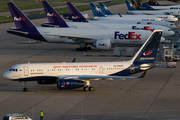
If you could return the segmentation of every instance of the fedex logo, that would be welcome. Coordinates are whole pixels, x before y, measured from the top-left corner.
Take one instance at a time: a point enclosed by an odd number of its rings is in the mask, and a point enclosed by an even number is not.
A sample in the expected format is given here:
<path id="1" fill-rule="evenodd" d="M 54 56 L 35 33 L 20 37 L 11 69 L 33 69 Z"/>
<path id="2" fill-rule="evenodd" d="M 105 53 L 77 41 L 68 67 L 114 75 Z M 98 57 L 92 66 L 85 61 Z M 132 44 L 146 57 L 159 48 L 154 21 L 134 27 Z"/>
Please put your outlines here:
<path id="1" fill-rule="evenodd" d="M 58 15 L 54 13 L 51 13 L 53 14 L 47 13 L 47 17 L 48 16 L 52 17 L 50 16 L 55 17 Z"/>
<path id="2" fill-rule="evenodd" d="M 143 28 L 139 28 L 136 26 L 132 26 L 132 29 L 135 30 L 148 30 L 152 32 L 156 29 L 152 29 L 148 26 L 144 26 Z"/>
<path id="3" fill-rule="evenodd" d="M 120 34 L 120 32 L 119 31 L 115 31 L 114 35 L 114 39 L 124 39 L 128 40 L 126 39 L 135 40 L 141 40 L 140 36 L 141 38 L 141 34 L 137 35 L 139 34 L 135 34 L 135 32 L 130 32 L 127 34 Z"/>
<path id="4" fill-rule="evenodd" d="M 14 21 L 25 21 L 25 18 L 21 17 L 17 18 L 18 17 L 14 17 Z"/>
<path id="5" fill-rule="evenodd" d="M 99 46 L 107 46 L 107 44 L 103 43 L 101 43 L 103 44 L 99 43 Z"/>
<path id="6" fill-rule="evenodd" d="M 80 17 L 78 16 L 72 16 L 72 19 L 80 19 Z"/>
<path id="7" fill-rule="evenodd" d="M 152 22 L 148 22 L 147 24 L 150 25 L 148 24 L 152 24 Z"/>

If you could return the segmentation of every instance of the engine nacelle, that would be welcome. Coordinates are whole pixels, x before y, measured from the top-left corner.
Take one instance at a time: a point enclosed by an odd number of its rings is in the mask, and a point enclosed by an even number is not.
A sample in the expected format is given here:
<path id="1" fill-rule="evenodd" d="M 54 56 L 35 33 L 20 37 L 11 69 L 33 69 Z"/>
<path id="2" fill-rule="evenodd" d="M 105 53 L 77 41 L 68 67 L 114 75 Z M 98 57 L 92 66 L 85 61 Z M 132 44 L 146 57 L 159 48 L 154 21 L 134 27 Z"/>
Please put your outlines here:
<path id="1" fill-rule="evenodd" d="M 53 80 L 40 80 L 36 82 L 41 85 L 46 84 L 55 84 L 57 82 Z"/>
<path id="2" fill-rule="evenodd" d="M 96 40 L 94 44 L 92 45 L 98 49 L 105 50 L 110 50 L 111 48 L 111 41 L 109 40 Z"/>
<path id="3" fill-rule="evenodd" d="M 84 86 L 84 82 L 80 80 L 68 79 L 61 79 L 57 81 L 57 88 L 60 89 L 72 89 L 79 88 Z"/>
<path id="4" fill-rule="evenodd" d="M 88 14 L 82 14 L 85 19 L 88 19 L 89 18 Z"/>

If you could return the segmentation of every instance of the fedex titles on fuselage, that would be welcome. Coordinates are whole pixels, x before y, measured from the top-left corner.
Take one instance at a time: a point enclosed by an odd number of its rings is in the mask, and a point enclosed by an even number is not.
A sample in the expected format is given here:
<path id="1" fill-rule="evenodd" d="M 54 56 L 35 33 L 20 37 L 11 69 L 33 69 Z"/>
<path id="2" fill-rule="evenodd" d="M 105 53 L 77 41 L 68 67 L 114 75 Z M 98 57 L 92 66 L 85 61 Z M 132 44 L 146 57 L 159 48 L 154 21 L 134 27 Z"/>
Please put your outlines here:
<path id="1" fill-rule="evenodd" d="M 114 39 L 124 39 L 128 40 L 126 39 L 135 40 L 141 40 L 141 34 L 135 34 L 135 32 L 129 32 L 126 34 L 121 34 L 120 31 L 115 31 L 114 34 Z"/>
<path id="2" fill-rule="evenodd" d="M 152 29 L 148 26 L 144 26 L 143 28 L 139 28 L 136 26 L 132 26 L 132 29 L 135 30 L 147 30 L 152 32 L 156 29 Z"/>

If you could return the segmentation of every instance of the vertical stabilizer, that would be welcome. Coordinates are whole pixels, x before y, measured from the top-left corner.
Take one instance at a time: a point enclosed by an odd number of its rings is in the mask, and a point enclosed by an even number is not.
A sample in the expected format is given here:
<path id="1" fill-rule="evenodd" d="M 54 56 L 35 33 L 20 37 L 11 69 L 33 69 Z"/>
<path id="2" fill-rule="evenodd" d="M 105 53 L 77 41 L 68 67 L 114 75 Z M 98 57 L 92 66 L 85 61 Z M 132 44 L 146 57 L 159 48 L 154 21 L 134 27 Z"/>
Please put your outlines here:
<path id="1" fill-rule="evenodd" d="M 126 4 L 128 8 L 129 11 L 133 11 L 137 10 L 130 2 L 126 0 Z"/>
<path id="2" fill-rule="evenodd" d="M 68 25 L 66 23 L 61 17 L 52 7 L 47 1 L 42 1 L 43 6 L 46 13 L 46 15 L 50 23 L 58 23 L 60 27 L 68 27 Z"/>
<path id="3" fill-rule="evenodd" d="M 107 17 L 98 9 L 100 8 L 96 8 L 98 7 L 93 4 L 94 3 L 89 3 L 91 7 L 94 17 Z"/>
<path id="4" fill-rule="evenodd" d="M 18 29 L 25 28 L 35 28 L 35 26 L 31 22 L 19 9 L 18 7 L 17 9 L 17 7 L 14 3 L 10 2 L 6 4 L 8 5 L 8 6 L 14 22 L 17 29 L 18 27 Z"/>
<path id="5" fill-rule="evenodd" d="M 133 58 L 132 57 L 132 62 L 135 63 L 152 63 L 154 62 L 156 58 L 157 52 L 159 45 L 163 30 L 154 30 L 152 34 L 150 36 L 142 46 Z"/>
<path id="6" fill-rule="evenodd" d="M 143 7 L 147 10 L 153 10 L 153 8 L 147 4 L 147 3 L 142 0 L 136 0 L 137 4 L 141 7 Z"/>
<path id="7" fill-rule="evenodd" d="M 101 2 L 99 2 L 99 7 L 100 5 L 101 11 L 104 13 L 102 14 L 109 15 L 115 15 Z"/>

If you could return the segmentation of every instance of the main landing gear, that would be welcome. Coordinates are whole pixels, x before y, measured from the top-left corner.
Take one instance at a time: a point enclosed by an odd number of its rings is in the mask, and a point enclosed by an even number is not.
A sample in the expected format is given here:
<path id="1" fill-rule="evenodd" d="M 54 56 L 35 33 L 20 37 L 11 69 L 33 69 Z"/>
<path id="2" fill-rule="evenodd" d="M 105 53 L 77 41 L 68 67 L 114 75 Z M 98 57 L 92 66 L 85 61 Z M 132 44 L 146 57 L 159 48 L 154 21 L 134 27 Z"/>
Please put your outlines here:
<path id="1" fill-rule="evenodd" d="M 26 81 L 20 81 L 22 85 L 23 83 L 24 86 L 23 91 L 26 92 L 28 91 L 28 88 L 26 88 Z"/>
<path id="2" fill-rule="evenodd" d="M 94 91 L 94 87 L 90 86 L 90 81 L 86 81 L 86 84 L 84 88 L 83 86 L 83 90 L 86 91 Z"/>
<path id="3" fill-rule="evenodd" d="M 76 51 L 84 51 L 91 50 L 91 49 L 90 45 L 89 47 L 82 47 L 76 48 Z"/>

